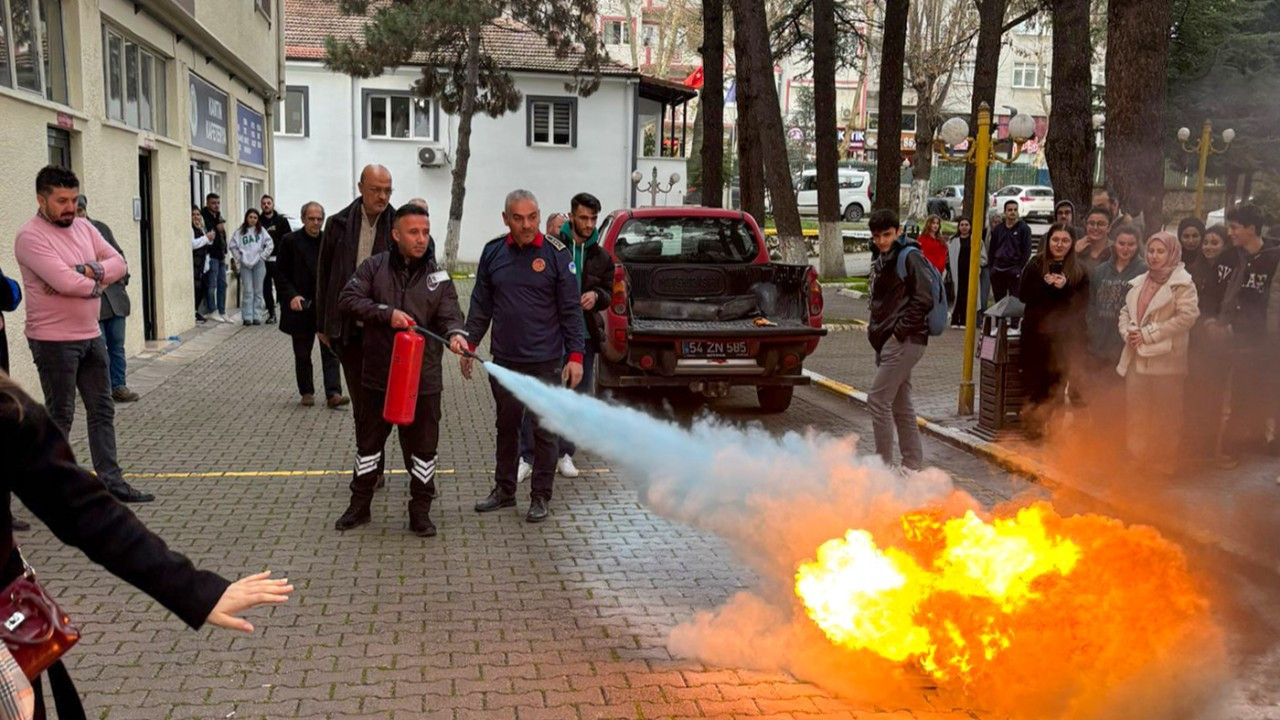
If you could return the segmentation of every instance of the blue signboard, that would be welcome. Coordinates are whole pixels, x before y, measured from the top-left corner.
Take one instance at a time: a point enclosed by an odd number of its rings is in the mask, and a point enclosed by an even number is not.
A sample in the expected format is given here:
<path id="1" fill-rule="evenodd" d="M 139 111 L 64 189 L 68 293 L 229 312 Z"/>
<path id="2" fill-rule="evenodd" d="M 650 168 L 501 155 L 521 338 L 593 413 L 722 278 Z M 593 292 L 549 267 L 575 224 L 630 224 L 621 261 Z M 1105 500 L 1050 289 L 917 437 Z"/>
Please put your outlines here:
<path id="1" fill-rule="evenodd" d="M 227 121 L 227 94 L 193 73 L 189 77 L 189 119 L 192 145 L 223 154 L 228 154 Z"/>
<path id="2" fill-rule="evenodd" d="M 245 162 L 265 167 L 264 136 L 264 116 L 260 113 L 254 111 L 243 104 L 237 103 L 237 124 L 238 158 L 241 162 Z"/>

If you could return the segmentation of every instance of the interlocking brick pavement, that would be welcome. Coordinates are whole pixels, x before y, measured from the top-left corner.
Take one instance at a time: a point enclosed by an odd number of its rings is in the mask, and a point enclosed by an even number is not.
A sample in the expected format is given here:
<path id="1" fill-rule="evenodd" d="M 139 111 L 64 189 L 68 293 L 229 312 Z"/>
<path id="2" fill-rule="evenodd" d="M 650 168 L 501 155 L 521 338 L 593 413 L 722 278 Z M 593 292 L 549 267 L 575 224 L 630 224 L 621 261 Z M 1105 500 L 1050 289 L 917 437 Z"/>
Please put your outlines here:
<path id="1" fill-rule="evenodd" d="M 528 526 L 519 510 L 479 516 L 470 507 L 492 484 L 493 412 L 487 381 L 463 382 L 454 363 L 448 363 L 440 454 L 442 496 L 432 511 L 441 535 L 423 540 L 407 533 L 405 475 L 393 475 L 374 503 L 374 523 L 341 535 L 331 525 L 346 504 L 353 441 L 349 412 L 297 406 L 288 339 L 273 328 L 231 325 L 197 330 L 172 352 L 134 362 L 130 382 L 144 397 L 119 409 L 117 424 L 122 464 L 134 484 L 158 494 L 157 502 L 133 508 L 146 523 L 201 566 L 234 578 L 266 567 L 298 586 L 289 604 L 251 614 L 257 630 L 251 637 L 210 629 L 193 634 L 146 597 L 58 542 L 41 526 L 19 538 L 44 581 L 86 634 L 67 659 L 93 718 L 399 718 L 496 719 L 571 718 L 748 717 L 877 719 L 954 716 L 863 706 L 786 675 L 708 666 L 669 655 L 666 634 L 697 611 L 715 607 L 756 580 L 721 539 L 657 517 L 641 505 L 626 480 L 591 453 L 579 453 L 583 477 L 557 480 L 550 521 Z M 864 413 L 815 389 L 802 389 L 786 415 L 760 416 L 751 393 L 737 392 L 714 410 L 734 422 L 760 422 L 772 432 L 815 426 L 837 435 L 870 431 Z M 929 441 L 926 451 L 983 502 L 994 504 L 1027 486 L 953 448 Z M 78 455 L 86 452 L 82 417 L 72 435 Z M 400 468 L 399 452 L 392 449 L 390 467 Z"/>

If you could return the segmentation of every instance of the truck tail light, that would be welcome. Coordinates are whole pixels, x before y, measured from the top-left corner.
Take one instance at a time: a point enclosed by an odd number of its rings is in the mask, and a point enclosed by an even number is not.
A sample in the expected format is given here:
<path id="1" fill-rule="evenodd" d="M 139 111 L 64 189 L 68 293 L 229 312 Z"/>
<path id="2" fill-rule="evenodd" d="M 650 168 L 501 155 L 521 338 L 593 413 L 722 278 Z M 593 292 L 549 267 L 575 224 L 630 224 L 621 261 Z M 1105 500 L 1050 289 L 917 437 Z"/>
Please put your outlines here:
<path id="1" fill-rule="evenodd" d="M 824 301 L 821 284 L 819 283 L 817 271 L 811 267 L 806 271 L 806 282 L 808 301 L 809 314 L 811 318 L 820 317 L 823 311 L 824 305 Z"/>
<path id="2" fill-rule="evenodd" d="M 615 266 L 611 299 L 611 310 L 615 315 L 624 316 L 627 314 L 626 281 L 624 268 L 620 264 Z"/>

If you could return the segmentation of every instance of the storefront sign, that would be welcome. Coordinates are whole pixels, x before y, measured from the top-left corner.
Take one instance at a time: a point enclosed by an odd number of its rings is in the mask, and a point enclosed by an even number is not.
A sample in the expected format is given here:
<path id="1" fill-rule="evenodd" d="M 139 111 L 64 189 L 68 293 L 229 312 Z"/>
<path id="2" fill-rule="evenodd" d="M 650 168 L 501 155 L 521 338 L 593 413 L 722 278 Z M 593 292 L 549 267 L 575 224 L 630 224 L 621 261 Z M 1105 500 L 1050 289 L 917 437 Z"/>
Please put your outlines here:
<path id="1" fill-rule="evenodd" d="M 240 161 L 261 166 L 265 165 L 264 140 L 264 119 L 263 115 L 252 110 L 243 104 L 237 102 L 237 123 L 238 157 Z"/>
<path id="2" fill-rule="evenodd" d="M 228 155 L 227 116 L 228 95 L 193 73 L 189 77 L 189 117 L 192 145 L 200 148 Z"/>

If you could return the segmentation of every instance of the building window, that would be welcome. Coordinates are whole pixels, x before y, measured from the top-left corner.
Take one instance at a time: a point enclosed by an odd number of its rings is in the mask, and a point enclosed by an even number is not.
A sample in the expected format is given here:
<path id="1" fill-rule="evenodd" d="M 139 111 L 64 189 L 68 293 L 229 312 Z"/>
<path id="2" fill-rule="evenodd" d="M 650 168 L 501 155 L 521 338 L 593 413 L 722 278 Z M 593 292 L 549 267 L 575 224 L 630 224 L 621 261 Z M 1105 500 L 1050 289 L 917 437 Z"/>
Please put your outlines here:
<path id="1" fill-rule="evenodd" d="M 406 93 L 377 92 L 365 90 L 364 138 L 435 140 L 436 115 L 429 99 L 414 97 Z"/>
<path id="2" fill-rule="evenodd" d="M 61 6 L 60 0 L 0 0 L 0 85 L 19 88 L 44 95 L 47 99 L 63 104 L 67 102 L 65 58 Z"/>
<path id="3" fill-rule="evenodd" d="M 272 17 L 272 4 L 273 0 L 254 0 L 255 9 L 263 15 L 269 22 Z"/>
<path id="4" fill-rule="evenodd" d="M 63 129 L 54 127 L 47 127 L 48 162 L 50 166 L 60 167 L 71 170 L 71 137 L 69 132 Z"/>
<path id="5" fill-rule="evenodd" d="M 206 198 L 209 193 L 217 194 L 224 202 L 222 213 L 225 217 L 232 214 L 226 203 L 225 192 L 225 174 L 220 172 L 212 171 L 208 162 L 200 161 L 192 161 L 190 165 L 190 182 L 192 197 L 192 204 L 202 207 L 206 205 Z"/>
<path id="6" fill-rule="evenodd" d="M 112 27 L 104 26 L 104 67 L 106 91 L 106 113 L 109 118 L 136 128 L 163 134 L 167 133 L 167 63 L 163 58 Z"/>
<path id="7" fill-rule="evenodd" d="M 241 192 L 240 200 L 241 202 L 241 208 L 238 217 L 242 218 L 251 209 L 260 209 L 260 200 L 264 191 L 264 186 L 261 180 L 250 178 L 242 178 L 240 182 Z"/>
<path id="8" fill-rule="evenodd" d="M 304 86 L 287 86 L 285 95 L 278 104 L 277 110 L 273 116 L 273 129 L 276 134 L 291 136 L 309 136 L 309 89 Z"/>
<path id="9" fill-rule="evenodd" d="M 625 19 L 606 18 L 602 20 L 602 31 L 605 45 L 620 45 L 630 43 L 630 27 Z"/>
<path id="10" fill-rule="evenodd" d="M 1024 63 L 1019 62 L 1014 63 L 1013 80 L 1012 86 L 1015 88 L 1040 88 L 1040 69 L 1038 65 L 1034 63 Z"/>
<path id="11" fill-rule="evenodd" d="M 577 98 L 532 96 L 527 96 L 527 145 L 536 146 L 576 147 L 577 143 L 576 128 Z"/>

